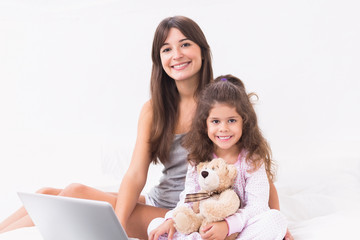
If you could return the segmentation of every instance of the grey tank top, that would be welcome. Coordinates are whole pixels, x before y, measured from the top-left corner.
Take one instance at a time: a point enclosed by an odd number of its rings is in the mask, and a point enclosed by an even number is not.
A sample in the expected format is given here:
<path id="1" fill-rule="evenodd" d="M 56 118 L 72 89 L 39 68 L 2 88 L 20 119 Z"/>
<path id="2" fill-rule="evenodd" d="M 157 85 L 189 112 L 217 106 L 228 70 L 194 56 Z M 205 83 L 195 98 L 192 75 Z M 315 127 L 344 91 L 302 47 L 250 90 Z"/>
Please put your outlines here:
<path id="1" fill-rule="evenodd" d="M 165 163 L 162 171 L 163 175 L 160 179 L 159 184 L 153 187 L 148 194 L 148 195 L 154 202 L 158 207 L 166 208 L 171 209 L 175 207 L 179 200 L 179 195 L 184 189 L 185 180 L 187 169 L 187 159 L 188 151 L 181 146 L 181 139 L 186 134 L 176 134 L 173 141 L 170 152 L 169 156 L 169 160 Z"/>

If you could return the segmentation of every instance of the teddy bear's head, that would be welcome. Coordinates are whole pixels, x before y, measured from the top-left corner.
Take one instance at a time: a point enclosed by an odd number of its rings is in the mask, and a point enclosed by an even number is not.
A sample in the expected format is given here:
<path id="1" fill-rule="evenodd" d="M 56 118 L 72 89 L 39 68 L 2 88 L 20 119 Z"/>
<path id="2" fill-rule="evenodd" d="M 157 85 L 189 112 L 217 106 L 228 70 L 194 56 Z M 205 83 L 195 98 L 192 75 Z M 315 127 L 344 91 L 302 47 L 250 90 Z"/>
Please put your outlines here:
<path id="1" fill-rule="evenodd" d="M 235 180 L 237 174 L 237 170 L 235 166 L 227 163 L 221 158 L 217 158 L 207 162 L 202 162 L 197 165 L 197 169 L 199 176 L 199 184 L 202 190 L 204 190 L 207 192 L 212 192 L 214 191 L 221 192 L 231 187 Z"/>

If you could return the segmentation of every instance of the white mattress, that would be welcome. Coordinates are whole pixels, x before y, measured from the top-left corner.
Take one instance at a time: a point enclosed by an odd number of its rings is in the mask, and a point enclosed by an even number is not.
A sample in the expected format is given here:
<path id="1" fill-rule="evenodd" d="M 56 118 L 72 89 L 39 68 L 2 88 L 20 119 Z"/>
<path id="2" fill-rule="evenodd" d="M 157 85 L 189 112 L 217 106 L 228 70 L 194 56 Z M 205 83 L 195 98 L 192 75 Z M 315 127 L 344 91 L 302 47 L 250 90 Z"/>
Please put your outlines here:
<path id="1" fill-rule="evenodd" d="M 331 167 L 321 168 L 322 162 L 313 165 L 313 169 L 303 168 L 296 166 L 286 166 L 286 171 L 279 173 L 276 184 L 280 198 L 281 210 L 288 218 L 290 230 L 296 240 L 343 239 L 358 236 L 358 226 L 360 222 L 360 160 L 354 158 L 353 160 L 339 161 L 339 164 L 335 164 Z M 30 227 L 17 230 L 0 235 L 1 240 L 16 240 L 21 239 L 34 240 L 38 240 L 42 239 L 40 234 L 36 227 Z M 283 166 L 280 170 L 284 170 Z"/>

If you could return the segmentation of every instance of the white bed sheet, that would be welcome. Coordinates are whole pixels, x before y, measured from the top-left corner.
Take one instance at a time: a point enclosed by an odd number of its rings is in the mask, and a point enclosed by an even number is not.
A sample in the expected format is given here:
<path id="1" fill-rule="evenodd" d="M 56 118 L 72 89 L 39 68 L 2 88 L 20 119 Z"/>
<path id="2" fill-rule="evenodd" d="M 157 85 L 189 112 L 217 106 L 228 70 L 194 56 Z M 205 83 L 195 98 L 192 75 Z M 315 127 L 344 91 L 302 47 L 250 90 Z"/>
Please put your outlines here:
<path id="1" fill-rule="evenodd" d="M 314 168 L 314 172 L 310 170 L 304 171 L 297 166 L 293 166 L 298 170 L 291 169 L 279 174 L 276 184 L 279 194 L 281 209 L 288 219 L 291 232 L 296 240 L 311 240 L 356 238 L 359 234 L 357 229 L 360 222 L 360 160 L 355 159 L 350 161 L 343 161 L 343 163 L 320 172 L 318 167 Z M 6 233 L 0 235 L 0 240 L 17 240 L 21 239 L 34 240 L 38 240 L 43 239 L 36 227 L 29 227 Z"/>

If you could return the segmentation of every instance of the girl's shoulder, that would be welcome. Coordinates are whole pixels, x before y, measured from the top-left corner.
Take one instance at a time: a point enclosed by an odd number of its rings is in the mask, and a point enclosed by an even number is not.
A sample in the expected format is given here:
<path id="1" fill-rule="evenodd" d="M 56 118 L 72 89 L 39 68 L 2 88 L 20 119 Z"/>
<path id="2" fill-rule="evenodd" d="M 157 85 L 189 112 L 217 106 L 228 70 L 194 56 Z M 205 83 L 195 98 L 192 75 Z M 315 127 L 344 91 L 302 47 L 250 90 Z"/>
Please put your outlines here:
<path id="1" fill-rule="evenodd" d="M 239 156 L 238 163 L 239 161 L 240 169 L 245 172 L 245 176 L 251 176 L 251 175 L 259 170 L 261 171 L 265 170 L 265 165 L 263 159 L 257 159 L 258 156 L 251 156 L 253 157 L 257 160 L 255 161 L 253 161 L 248 155 L 249 152 L 245 150 L 243 150 Z"/>
<path id="2" fill-rule="evenodd" d="M 249 152 L 246 150 L 242 150 L 240 154 L 239 155 L 237 164 L 239 164 L 240 165 L 242 169 L 249 170 L 253 169 L 251 170 L 258 169 L 262 164 L 263 166 L 263 161 L 261 160 L 257 160 L 254 166 L 254 163 L 250 157 L 249 159 Z"/>
<path id="3" fill-rule="evenodd" d="M 248 151 L 244 149 L 243 149 L 238 156 L 238 158 L 237 163 L 242 165 L 247 166 L 248 164 L 247 158 L 248 156 Z"/>

